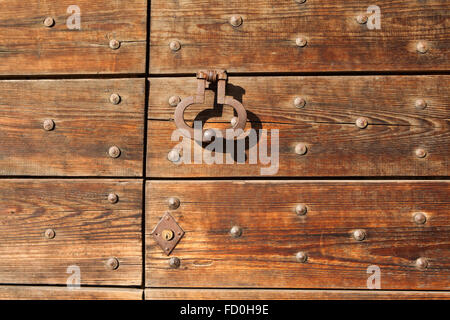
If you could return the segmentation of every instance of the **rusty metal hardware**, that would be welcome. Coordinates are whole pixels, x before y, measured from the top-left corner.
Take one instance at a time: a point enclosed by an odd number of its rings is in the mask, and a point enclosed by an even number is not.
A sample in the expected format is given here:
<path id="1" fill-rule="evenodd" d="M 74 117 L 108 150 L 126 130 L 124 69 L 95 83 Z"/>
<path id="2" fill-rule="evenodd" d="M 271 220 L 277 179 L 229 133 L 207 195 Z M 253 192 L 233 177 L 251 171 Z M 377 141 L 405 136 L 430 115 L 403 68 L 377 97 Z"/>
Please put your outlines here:
<path id="1" fill-rule="evenodd" d="M 165 214 L 154 229 L 151 234 L 158 245 L 159 245 L 166 255 L 170 255 L 170 254 L 179 242 L 185 233 L 175 220 L 169 213 L 165 213 Z"/>
<path id="2" fill-rule="evenodd" d="M 52 239 L 55 238 L 56 233 L 55 233 L 54 229 L 50 229 L 52 228 L 48 229 L 47 229 L 44 234 L 46 235 L 44 236 L 48 239 Z"/>
<path id="3" fill-rule="evenodd" d="M 114 50 L 117 50 L 120 46 L 121 44 L 119 43 L 121 42 L 115 39 L 111 39 L 109 43 L 109 47 Z"/>
<path id="4" fill-rule="evenodd" d="M 415 150 L 415 155 L 419 158 L 425 158 L 427 156 L 427 152 L 426 150 L 422 148 L 419 148 Z"/>
<path id="5" fill-rule="evenodd" d="M 55 24 L 55 20 L 51 17 L 47 17 L 43 22 L 44 26 L 49 27 L 49 28 L 54 26 Z"/>
<path id="6" fill-rule="evenodd" d="M 110 257 L 106 262 L 106 267 L 111 270 L 117 270 L 120 264 L 118 259 L 114 257 Z"/>
<path id="7" fill-rule="evenodd" d="M 308 257 L 306 253 L 302 251 L 296 253 L 296 258 L 297 262 L 304 263 L 307 261 Z"/>
<path id="8" fill-rule="evenodd" d="M 109 156 L 112 158 L 117 158 L 119 157 L 121 153 L 120 149 L 116 146 L 111 146 L 108 151 Z"/>
<path id="9" fill-rule="evenodd" d="M 205 100 L 205 90 L 209 88 L 209 84 L 217 82 L 217 103 L 229 105 L 237 112 L 237 120 L 236 125 L 227 130 L 232 130 L 235 135 L 239 131 L 244 130 L 247 119 L 247 113 L 242 104 L 231 96 L 227 96 L 225 92 L 226 90 L 226 85 L 228 77 L 226 71 L 207 70 L 197 72 L 197 80 L 198 86 L 196 95 L 185 98 L 180 102 L 176 108 L 174 116 L 175 123 L 177 127 L 183 135 L 194 140 L 194 128 L 187 125 L 184 119 L 184 113 L 187 107 L 193 104 L 202 104 Z M 205 140 L 204 134 L 206 130 L 204 130 L 201 135 L 201 139 Z M 226 137 L 225 130 L 222 130 L 222 137 Z"/>

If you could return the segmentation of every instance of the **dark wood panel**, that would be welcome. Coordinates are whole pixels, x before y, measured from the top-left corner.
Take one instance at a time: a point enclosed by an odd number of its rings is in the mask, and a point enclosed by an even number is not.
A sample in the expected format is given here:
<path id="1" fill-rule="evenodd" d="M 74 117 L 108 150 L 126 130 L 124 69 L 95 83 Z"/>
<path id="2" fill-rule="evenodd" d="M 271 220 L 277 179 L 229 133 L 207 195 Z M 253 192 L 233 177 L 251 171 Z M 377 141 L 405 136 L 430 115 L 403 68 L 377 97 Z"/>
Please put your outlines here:
<path id="1" fill-rule="evenodd" d="M 151 2 L 150 73 L 193 73 L 200 69 L 211 67 L 226 69 L 232 72 L 306 72 L 329 71 L 389 71 L 446 70 L 450 69 L 448 19 L 450 10 L 448 0 L 412 1 L 385 0 L 379 3 L 381 23 L 380 29 L 369 30 L 368 24 L 360 24 L 356 21 L 357 15 L 366 14 L 370 3 L 348 0 L 305 1 L 302 5 L 293 0 L 233 0 L 224 2 L 199 0 L 191 1 L 172 1 L 156 0 Z M 238 27 L 233 27 L 229 22 L 232 15 L 240 15 L 244 22 Z M 176 40 L 180 45 L 179 51 L 171 51 L 169 44 Z M 424 43 L 427 49 L 425 53 L 419 53 L 416 48 L 419 42 Z M 300 48 L 296 43 L 296 38 L 304 38 L 307 42 L 306 46 Z"/>
<path id="2" fill-rule="evenodd" d="M 71 289 L 64 287 L 57 287 L 45 286 L 41 287 L 37 286 L 0 286 L 0 300 L 142 300 L 143 294 L 143 289 L 119 288 L 93 288 L 91 287 L 75 289 Z"/>
<path id="3" fill-rule="evenodd" d="M 147 0 L 80 0 L 76 1 L 62 0 L 11 0 L 0 3 L 0 75 L 52 74 L 102 74 L 125 73 L 145 73 Z M 76 12 L 68 8 L 73 5 L 77 5 L 80 11 L 80 29 L 69 29 L 68 24 L 72 27 L 74 22 L 72 15 Z M 109 48 L 111 39 L 119 41 L 120 47 L 116 49 Z M 51 28 L 43 24 L 47 17 L 53 18 L 54 24 Z"/>
<path id="4" fill-rule="evenodd" d="M 0 284 L 66 284 L 69 279 L 75 283 L 79 278 L 81 285 L 142 285 L 142 232 L 141 228 L 142 182 L 138 180 L 30 180 L 0 180 L 0 261 Z M 117 259 L 119 264 L 117 269 L 108 268 L 108 261 L 111 257 Z M 108 199 L 109 194 L 117 194 L 118 203 L 111 203 Z M 54 231 L 53 238 L 47 235 L 48 228 Z"/>
<path id="5" fill-rule="evenodd" d="M 0 175 L 80 176 L 142 176 L 143 158 L 145 81 L 141 79 L 121 80 L 44 80 L 0 81 Z M 114 146 L 120 148 L 120 156 L 116 158 L 109 157 L 109 149 Z M 110 96 L 115 93 L 121 96 L 120 103 L 116 105 L 109 102 Z M 55 128 L 50 131 L 44 129 L 45 120 L 52 120 Z"/>
<path id="6" fill-rule="evenodd" d="M 254 289 L 145 289 L 145 300 L 364 300 L 401 300 L 408 299 L 413 300 L 450 299 L 450 292 L 436 291 L 392 291 L 370 290 L 286 290 Z"/>
<path id="7" fill-rule="evenodd" d="M 230 77 L 226 93 L 242 102 L 248 113 L 248 121 L 246 130 L 253 129 L 279 130 L 279 170 L 274 173 L 280 176 L 449 176 L 450 137 L 449 124 L 450 115 L 449 76 L 322 76 L 318 77 Z M 262 133 L 257 144 L 249 144 L 247 138 L 246 164 L 204 164 L 211 157 L 203 149 L 191 147 L 191 163 L 195 154 L 205 156 L 202 164 L 195 163 L 183 164 L 170 162 L 167 157 L 169 152 L 176 147 L 182 139 L 176 137 L 174 142 L 171 138 L 176 127 L 173 121 L 174 108 L 168 104 L 169 97 L 178 96 L 183 99 L 196 93 L 196 78 L 153 78 L 150 83 L 147 172 L 150 177 L 227 176 L 261 176 L 261 169 L 271 166 L 262 163 L 257 156 L 257 164 L 250 164 L 249 155 L 261 148 L 262 143 L 266 143 L 270 151 L 271 138 Z M 186 110 L 185 117 L 187 121 L 198 120 L 206 123 L 205 127 L 221 128 L 228 126 L 233 114 L 231 107 L 214 106 L 214 91 L 208 90 L 205 105 L 195 105 Z M 305 143 L 309 149 L 305 155 L 298 155 L 295 151 L 295 145 Z M 368 119 L 368 126 L 362 130 L 354 124 L 360 116 Z M 294 107 L 295 97 L 303 97 L 307 104 L 302 108 Z M 425 158 L 418 158 L 414 152 L 421 147 L 428 153 Z M 420 108 L 415 105 L 418 100 L 425 100 L 426 108 Z M 232 157 L 229 153 L 219 155 L 224 159 Z"/>
<path id="8" fill-rule="evenodd" d="M 147 187 L 146 212 L 146 285 L 150 287 L 261 288 L 280 288 L 367 289 L 368 268 L 374 265 L 380 268 L 380 288 L 384 290 L 448 290 L 450 275 L 450 220 L 449 181 L 242 181 L 149 181 Z M 150 233 L 167 210 L 186 233 L 169 257 L 165 255 Z M 171 196 L 180 199 L 180 207 L 169 211 L 168 200 Z M 423 213 L 427 219 L 423 225 L 415 223 L 413 217 L 417 212 Z M 238 238 L 231 237 L 230 231 L 233 226 L 240 226 L 243 235 Z M 363 241 L 354 240 L 353 232 L 357 230 L 365 230 L 366 236 Z M 181 267 L 174 269 L 169 266 L 170 257 L 178 257 L 181 261 Z M 307 215 L 297 215 L 295 209 L 298 204 L 307 205 Z M 308 258 L 305 263 L 296 262 L 296 254 L 301 251 L 306 252 Z M 415 265 L 418 258 L 425 258 L 429 268 L 421 269 Z"/>

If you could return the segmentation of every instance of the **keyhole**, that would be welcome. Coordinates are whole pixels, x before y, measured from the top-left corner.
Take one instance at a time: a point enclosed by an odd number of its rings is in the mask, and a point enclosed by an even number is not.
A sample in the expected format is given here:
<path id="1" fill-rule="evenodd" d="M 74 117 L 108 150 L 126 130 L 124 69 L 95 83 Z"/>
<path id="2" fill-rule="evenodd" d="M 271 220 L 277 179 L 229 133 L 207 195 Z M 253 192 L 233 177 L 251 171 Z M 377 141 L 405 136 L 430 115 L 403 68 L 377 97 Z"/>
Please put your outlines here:
<path id="1" fill-rule="evenodd" d="M 167 241 L 169 241 L 173 239 L 174 237 L 174 232 L 171 230 L 163 230 L 162 233 L 162 237 Z"/>

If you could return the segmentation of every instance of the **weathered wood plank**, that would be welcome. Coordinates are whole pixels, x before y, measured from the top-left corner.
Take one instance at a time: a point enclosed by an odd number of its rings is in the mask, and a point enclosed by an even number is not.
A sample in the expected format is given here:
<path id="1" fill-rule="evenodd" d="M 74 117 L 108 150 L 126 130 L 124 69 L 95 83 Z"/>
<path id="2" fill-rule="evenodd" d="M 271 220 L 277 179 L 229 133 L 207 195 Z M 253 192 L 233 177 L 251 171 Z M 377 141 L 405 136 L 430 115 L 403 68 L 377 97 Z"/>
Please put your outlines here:
<path id="1" fill-rule="evenodd" d="M 79 267 L 80 285 L 142 285 L 142 242 L 141 225 L 142 181 L 136 180 L 0 180 L 0 284 L 66 284 L 71 276 L 77 277 Z M 120 263 L 117 269 L 113 270 L 107 267 L 107 260 L 116 257 Z M 120 200 L 116 203 L 108 202 L 109 193 L 116 193 Z M 48 238 L 45 233 L 47 229 L 53 229 L 55 234 L 54 238 Z"/>
<path id="2" fill-rule="evenodd" d="M 84 287 L 77 289 L 74 288 L 45 286 L 41 287 L 37 286 L 0 286 L 0 300 L 142 300 L 143 294 L 143 289 L 121 288 L 106 288 Z"/>
<path id="3" fill-rule="evenodd" d="M 27 1 L 17 0 L 2 1 L 0 5 L 0 75 L 55 74 L 90 74 L 145 73 L 146 50 L 147 0 L 80 0 L 76 1 L 62 0 L 31 0 Z M 80 29 L 69 29 L 68 24 L 73 25 L 72 15 L 76 12 L 68 8 L 75 4 L 80 10 Z M 120 47 L 114 51 L 109 45 L 114 38 L 120 42 Z M 46 27 L 43 22 L 48 17 L 54 18 L 54 26 Z"/>
<path id="4" fill-rule="evenodd" d="M 381 12 L 381 28 L 369 30 L 368 24 L 358 24 L 355 17 L 366 13 L 370 4 L 356 0 L 341 0 L 309 1 L 299 4 L 293 0 L 232 0 L 224 2 L 204 0 L 175 1 L 153 0 L 151 4 L 150 73 L 193 73 L 200 69 L 211 67 L 226 69 L 232 72 L 307 72 L 330 71 L 394 71 L 446 70 L 450 69 L 448 19 L 450 10 L 448 0 L 412 1 L 385 0 L 379 5 Z M 233 15 L 240 15 L 243 19 L 242 26 L 234 27 L 228 22 Z M 428 48 L 427 53 L 419 53 L 416 48 L 419 41 L 425 42 Z M 180 41 L 181 50 L 171 51 L 168 44 L 174 40 Z M 308 40 L 305 47 L 296 46 L 296 40 L 299 36 Z"/>
<path id="5" fill-rule="evenodd" d="M 450 138 L 450 76 L 312 76 L 308 77 L 231 77 L 226 92 L 242 102 L 248 113 L 248 121 L 246 130 L 253 129 L 279 130 L 279 176 L 449 176 Z M 260 149 L 265 141 L 270 151 L 271 139 L 267 140 L 267 134 L 261 134 L 259 142 L 246 151 L 246 164 L 195 164 L 175 164 L 167 160 L 167 155 L 182 140 L 171 141 L 171 136 L 176 128 L 173 119 L 174 108 L 167 103 L 170 96 L 185 98 L 196 93 L 196 78 L 154 78 L 150 84 L 147 171 L 150 177 L 227 176 L 253 176 L 261 174 L 261 168 L 269 167 L 258 159 L 257 164 L 250 164 L 249 154 Z M 205 127 L 227 127 L 233 115 L 231 107 L 214 106 L 214 91 L 207 90 L 207 103 L 190 107 L 185 114 L 185 119 L 207 122 Z M 295 153 L 295 146 L 299 143 L 305 143 L 308 148 L 307 154 L 302 156 Z M 354 123 L 360 117 L 368 119 L 369 126 L 361 130 Z M 307 101 L 303 108 L 294 107 L 293 101 L 298 95 Z M 426 158 L 419 158 L 414 154 L 417 148 L 424 148 L 428 152 Z M 416 101 L 422 99 L 427 103 L 424 109 L 416 107 Z M 199 154 L 201 149 L 191 149 L 192 163 L 194 153 Z M 220 153 L 221 158 L 225 159 L 224 154 Z M 206 160 L 208 155 L 203 152 Z"/>
<path id="6" fill-rule="evenodd" d="M 145 300 L 403 300 L 407 299 L 414 300 L 437 300 L 450 299 L 450 292 L 442 291 L 393 291 L 371 290 L 286 290 L 254 289 L 145 289 Z"/>
<path id="7" fill-rule="evenodd" d="M 144 105 L 145 79 L 124 79 L 122 80 L 44 80 L 0 81 L 0 175 L 80 176 L 142 176 L 143 165 Z M 108 153 L 111 146 L 117 146 L 121 152 L 119 158 L 111 158 Z M 112 93 L 118 93 L 122 98 L 118 105 L 112 104 L 109 100 Z M 50 131 L 44 130 L 43 124 L 46 119 L 53 120 L 55 127 Z"/>
<path id="8" fill-rule="evenodd" d="M 147 185 L 146 212 L 146 287 L 258 288 L 367 289 L 367 280 L 373 273 L 368 273 L 368 267 L 374 265 L 380 268 L 380 288 L 384 290 L 450 290 L 450 220 L 449 181 L 219 181 L 149 181 Z M 178 197 L 181 203 L 179 209 L 169 211 L 186 233 L 169 258 L 165 255 L 150 234 L 168 208 L 168 197 Z M 424 213 L 427 219 L 424 225 L 415 224 L 412 216 L 418 212 Z M 179 257 L 182 263 L 178 269 L 171 269 L 168 262 L 170 257 Z M 239 226 L 243 229 L 241 238 L 232 238 L 229 230 L 234 226 Z M 352 235 L 356 229 L 366 230 L 366 238 L 362 241 L 355 240 Z M 301 217 L 295 213 L 296 204 L 306 204 L 307 214 Z M 300 251 L 306 252 L 308 257 L 306 263 L 296 262 L 296 253 Z M 421 256 L 428 261 L 428 269 L 419 269 L 415 263 Z"/>

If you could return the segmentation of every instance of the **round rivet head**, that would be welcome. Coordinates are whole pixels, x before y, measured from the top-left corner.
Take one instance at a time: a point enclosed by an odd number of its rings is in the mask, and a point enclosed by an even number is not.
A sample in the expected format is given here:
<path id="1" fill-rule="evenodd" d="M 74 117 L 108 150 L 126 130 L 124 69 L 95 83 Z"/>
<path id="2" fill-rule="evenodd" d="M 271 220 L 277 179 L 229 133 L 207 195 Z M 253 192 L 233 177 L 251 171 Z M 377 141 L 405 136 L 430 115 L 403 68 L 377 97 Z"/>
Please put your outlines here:
<path id="1" fill-rule="evenodd" d="M 306 154 L 308 150 L 307 146 L 303 143 L 300 143 L 295 146 L 295 153 L 296 153 L 300 155 L 304 155 Z"/>
<path id="2" fill-rule="evenodd" d="M 179 258 L 175 257 L 172 257 L 170 258 L 168 263 L 169 263 L 170 268 L 175 269 L 179 268 L 181 264 L 181 262 Z"/>
<path id="3" fill-rule="evenodd" d="M 168 100 L 169 105 L 173 107 L 175 107 L 181 102 L 181 98 L 178 96 L 171 96 Z"/>
<path id="4" fill-rule="evenodd" d="M 358 241 L 362 241 L 366 238 L 366 234 L 364 230 L 362 230 L 358 229 L 360 230 L 355 230 L 353 233 L 353 238 Z"/>
<path id="5" fill-rule="evenodd" d="M 118 195 L 114 193 L 110 193 L 108 196 L 108 200 L 109 202 L 115 204 L 113 203 L 117 203 L 119 199 Z"/>
<path id="6" fill-rule="evenodd" d="M 180 204 L 180 200 L 178 198 L 174 197 L 170 197 L 168 200 L 168 205 L 170 209 L 174 210 L 178 208 L 179 208 Z"/>
<path id="7" fill-rule="evenodd" d="M 118 269 L 119 265 L 119 260 L 117 258 L 113 257 L 111 258 L 109 258 L 106 263 L 107 268 L 111 270 L 115 270 Z"/>
<path id="8" fill-rule="evenodd" d="M 44 236 L 48 239 L 52 239 L 55 238 L 55 234 L 56 235 L 54 230 L 52 229 L 47 229 L 44 234 L 46 235 Z"/>
<path id="9" fill-rule="evenodd" d="M 306 215 L 307 211 L 307 206 L 304 204 L 298 204 L 295 209 L 295 211 L 297 215 L 302 215 L 300 216 Z"/>
<path id="10" fill-rule="evenodd" d="M 203 136 L 203 140 L 206 141 L 211 141 L 212 139 L 215 135 L 215 131 L 212 129 L 208 129 L 204 131 Z"/>
<path id="11" fill-rule="evenodd" d="M 296 258 L 297 262 L 304 263 L 307 261 L 308 257 L 306 253 L 302 251 L 296 253 Z"/>
<path id="12" fill-rule="evenodd" d="M 241 236 L 242 234 L 242 228 L 241 228 L 238 226 L 233 226 L 230 231 L 231 236 L 235 238 L 237 238 Z"/>
<path id="13" fill-rule="evenodd" d="M 355 122 L 356 126 L 361 129 L 363 129 L 367 127 L 368 125 L 368 119 L 363 117 L 358 118 Z"/>
<path id="14" fill-rule="evenodd" d="M 306 104 L 306 100 L 302 97 L 296 97 L 294 100 L 294 106 L 298 108 L 303 108 Z"/>
<path id="15" fill-rule="evenodd" d="M 120 103 L 121 102 L 121 98 L 119 94 L 115 93 L 113 93 L 112 95 L 111 93 L 110 99 L 109 99 L 112 104 L 116 105 Z"/>
<path id="16" fill-rule="evenodd" d="M 367 23 L 368 19 L 367 15 L 358 15 L 356 19 L 356 20 L 359 24 L 363 24 Z"/>
<path id="17" fill-rule="evenodd" d="M 427 220 L 426 216 L 425 214 L 421 212 L 418 212 L 414 214 L 413 219 L 414 217 L 414 222 L 419 225 L 421 224 L 425 224 Z"/>
<path id="18" fill-rule="evenodd" d="M 296 40 L 296 45 L 300 47 L 305 47 L 307 44 L 307 39 L 304 37 L 297 37 Z"/>
<path id="19" fill-rule="evenodd" d="M 428 50 L 428 45 L 427 43 L 423 41 L 419 41 L 416 46 L 416 49 L 419 53 L 423 54 L 427 52 Z"/>
<path id="20" fill-rule="evenodd" d="M 55 125 L 54 121 L 50 119 L 46 119 L 45 121 L 44 119 L 43 126 L 44 130 L 49 131 L 50 131 L 54 129 Z"/>
<path id="21" fill-rule="evenodd" d="M 112 158 L 117 158 L 119 157 L 121 153 L 120 149 L 116 146 L 111 146 L 108 151 L 109 156 Z"/>
<path id="22" fill-rule="evenodd" d="M 417 99 L 415 103 L 415 107 L 418 109 L 425 109 L 427 106 L 427 102 L 423 99 Z"/>
<path id="23" fill-rule="evenodd" d="M 112 39 L 111 41 L 110 39 L 109 46 L 110 48 L 114 50 L 118 49 L 120 46 L 120 42 L 118 40 L 114 39 Z"/>
<path id="24" fill-rule="evenodd" d="M 43 26 L 50 27 L 54 26 L 55 22 L 55 20 L 51 17 L 47 17 L 46 19 L 45 17 L 43 24 L 45 25 Z"/>
<path id="25" fill-rule="evenodd" d="M 427 156 L 427 152 L 426 150 L 422 148 L 419 148 L 415 150 L 415 153 L 416 157 L 421 158 L 423 158 Z"/>
<path id="26" fill-rule="evenodd" d="M 306 2 L 306 0 L 295 0 L 295 2 L 301 4 Z"/>
<path id="27" fill-rule="evenodd" d="M 233 15 L 233 17 L 232 15 L 229 21 L 230 23 L 233 27 L 238 27 L 242 25 L 243 21 L 243 18 L 239 15 Z"/>
<path id="28" fill-rule="evenodd" d="M 169 152 L 167 157 L 169 161 L 174 162 L 178 162 L 180 159 L 180 152 L 178 150 L 174 149 Z"/>
<path id="29" fill-rule="evenodd" d="M 180 42 L 176 40 L 172 40 L 169 44 L 169 48 L 173 51 L 175 52 L 176 51 L 180 50 L 181 46 Z"/>
<path id="30" fill-rule="evenodd" d="M 417 259 L 415 263 L 416 267 L 420 269 L 424 269 L 428 268 L 428 260 L 425 258 L 421 257 Z"/>

